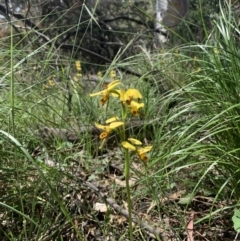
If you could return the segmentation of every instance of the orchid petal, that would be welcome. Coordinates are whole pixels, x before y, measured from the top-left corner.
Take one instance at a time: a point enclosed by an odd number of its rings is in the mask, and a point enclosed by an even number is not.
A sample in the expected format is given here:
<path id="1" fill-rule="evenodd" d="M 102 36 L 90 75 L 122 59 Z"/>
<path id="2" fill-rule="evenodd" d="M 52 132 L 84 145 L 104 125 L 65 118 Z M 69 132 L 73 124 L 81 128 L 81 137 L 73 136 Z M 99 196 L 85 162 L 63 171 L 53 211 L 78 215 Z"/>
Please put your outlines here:
<path id="1" fill-rule="evenodd" d="M 130 107 L 136 107 L 138 109 L 142 107 L 144 107 L 144 103 L 139 103 L 135 101 L 131 101 L 131 103 Z"/>
<path id="2" fill-rule="evenodd" d="M 139 155 L 141 155 L 145 153 L 150 152 L 153 146 L 147 146 L 143 148 L 139 148 L 137 151 Z"/>
<path id="3" fill-rule="evenodd" d="M 129 89 L 126 91 L 126 95 L 132 98 L 133 99 L 142 99 L 142 96 L 140 92 L 136 89 Z"/>
<path id="4" fill-rule="evenodd" d="M 95 125 L 98 129 L 102 130 L 106 130 L 108 126 L 100 125 L 102 124 L 95 123 Z"/>
<path id="5" fill-rule="evenodd" d="M 124 141 L 121 143 L 124 148 L 132 151 L 136 151 L 136 147 L 135 147 L 128 142 L 126 141 Z"/>
<path id="6" fill-rule="evenodd" d="M 106 121 L 107 124 L 118 120 L 118 117 L 113 117 L 111 118 L 110 118 L 107 120 Z"/>
<path id="7" fill-rule="evenodd" d="M 108 84 L 107 89 L 109 92 L 111 90 L 116 86 L 120 84 L 120 81 L 118 80 L 116 80 Z"/>
<path id="8" fill-rule="evenodd" d="M 110 129 L 114 129 L 120 126 L 124 125 L 124 123 L 122 122 L 112 122 L 109 126 Z"/>
<path id="9" fill-rule="evenodd" d="M 106 90 L 103 90 L 95 93 L 91 93 L 90 96 L 93 97 L 91 96 L 104 95 L 106 92 Z"/>
<path id="10" fill-rule="evenodd" d="M 137 145 L 142 145 L 142 142 L 136 139 L 132 138 L 128 138 L 128 139 L 132 144 Z"/>

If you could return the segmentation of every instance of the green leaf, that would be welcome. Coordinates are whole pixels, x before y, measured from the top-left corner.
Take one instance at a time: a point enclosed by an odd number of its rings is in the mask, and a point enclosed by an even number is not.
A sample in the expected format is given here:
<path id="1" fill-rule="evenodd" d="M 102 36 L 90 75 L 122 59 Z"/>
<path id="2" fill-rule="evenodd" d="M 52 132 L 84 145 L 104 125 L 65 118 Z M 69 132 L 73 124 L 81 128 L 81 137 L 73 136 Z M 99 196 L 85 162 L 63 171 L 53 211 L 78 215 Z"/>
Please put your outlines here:
<path id="1" fill-rule="evenodd" d="M 240 230 L 240 210 L 239 209 L 235 209 L 234 212 L 234 216 L 233 214 L 232 220 L 234 224 L 234 228 L 236 232 L 239 232 Z"/>
<path id="2" fill-rule="evenodd" d="M 183 205 L 187 205 L 192 201 L 193 197 L 191 194 L 189 195 L 188 195 L 184 197 L 180 198 L 179 202 L 178 203 Z"/>

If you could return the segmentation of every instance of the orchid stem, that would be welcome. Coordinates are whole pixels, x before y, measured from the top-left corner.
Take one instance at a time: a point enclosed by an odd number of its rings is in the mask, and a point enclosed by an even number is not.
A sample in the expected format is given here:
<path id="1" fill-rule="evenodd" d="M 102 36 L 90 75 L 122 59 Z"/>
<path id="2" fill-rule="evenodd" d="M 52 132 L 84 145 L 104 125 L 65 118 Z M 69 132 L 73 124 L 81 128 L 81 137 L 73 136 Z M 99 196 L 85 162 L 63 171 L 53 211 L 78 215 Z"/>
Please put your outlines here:
<path id="1" fill-rule="evenodd" d="M 130 177 L 130 163 L 129 150 L 125 149 L 124 151 L 125 159 L 125 169 L 124 171 L 126 183 L 127 199 L 128 207 L 129 218 L 128 216 L 129 222 L 129 235 L 130 241 L 133 241 L 133 234 L 132 217 L 132 206 L 131 197 L 129 181 Z"/>

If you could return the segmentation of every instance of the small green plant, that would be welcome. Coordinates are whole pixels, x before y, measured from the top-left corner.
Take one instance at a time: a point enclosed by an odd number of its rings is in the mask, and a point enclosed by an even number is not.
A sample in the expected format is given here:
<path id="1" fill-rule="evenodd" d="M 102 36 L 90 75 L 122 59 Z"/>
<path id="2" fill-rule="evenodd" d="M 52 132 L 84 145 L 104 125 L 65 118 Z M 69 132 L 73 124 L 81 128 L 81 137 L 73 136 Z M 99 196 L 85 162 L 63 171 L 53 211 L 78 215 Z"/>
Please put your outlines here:
<path id="1" fill-rule="evenodd" d="M 152 149 L 152 146 L 138 147 L 142 145 L 142 142 L 134 138 L 127 138 L 126 133 L 126 122 L 129 116 L 140 116 L 140 110 L 144 107 L 144 103 L 140 103 L 142 96 L 140 92 L 136 89 L 129 89 L 125 91 L 124 89 L 118 90 L 115 88 L 120 85 L 120 81 L 115 79 L 117 73 L 111 71 L 110 75 L 114 80 L 109 84 L 108 84 L 104 90 L 89 95 L 92 96 L 101 96 L 100 103 L 101 107 L 107 104 L 106 111 L 108 110 L 109 101 L 110 97 L 117 98 L 120 102 L 119 117 L 117 116 L 112 117 L 106 120 L 106 125 L 95 123 L 95 126 L 102 131 L 100 138 L 102 142 L 99 148 L 102 148 L 106 142 L 109 136 L 113 131 L 117 133 L 120 137 L 121 143 L 120 147 L 122 147 L 124 152 L 125 162 L 124 174 L 126 182 L 127 201 L 128 205 L 129 219 L 129 232 L 130 240 L 133 241 L 132 213 L 130 186 L 129 182 L 130 178 L 130 172 L 131 158 L 130 152 L 136 153 L 142 161 L 146 164 L 148 158 L 146 154 Z"/>
<path id="2" fill-rule="evenodd" d="M 234 214 L 232 218 L 232 220 L 234 224 L 234 228 L 236 232 L 239 232 L 240 230 L 240 210 L 239 209 L 235 209 Z"/>

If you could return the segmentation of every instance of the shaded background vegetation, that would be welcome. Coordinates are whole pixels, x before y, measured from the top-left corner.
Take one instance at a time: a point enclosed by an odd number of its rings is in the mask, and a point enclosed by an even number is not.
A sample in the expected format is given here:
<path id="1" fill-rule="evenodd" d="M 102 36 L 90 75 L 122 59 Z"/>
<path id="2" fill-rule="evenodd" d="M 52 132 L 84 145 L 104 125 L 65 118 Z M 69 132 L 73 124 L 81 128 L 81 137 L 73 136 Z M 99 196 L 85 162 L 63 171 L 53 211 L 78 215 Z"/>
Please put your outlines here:
<path id="1" fill-rule="evenodd" d="M 75 59 L 79 58 L 83 59 L 93 67 L 93 63 L 103 64 L 111 61 L 121 49 L 123 53 L 120 58 L 125 58 L 139 52 L 139 46 L 145 46 L 153 50 L 154 41 L 155 1 L 151 0 L 141 1 L 108 1 L 104 0 L 78 1 L 66 1 L 54 0 L 50 1 L 30 0 L 28 1 L 12 1 L 13 7 L 15 13 L 21 13 L 24 18 L 28 18 L 36 25 L 35 29 L 46 36 L 50 38 L 50 42 Z M 206 35 L 206 31 L 211 30 L 213 21 L 219 13 L 219 1 L 195 0 L 191 0 L 190 12 L 187 17 L 177 29 L 178 35 L 172 35 L 169 45 L 180 44 L 184 42 L 195 41 L 201 42 L 205 40 Z M 33 27 L 26 23 L 17 21 L 20 17 L 16 15 L 15 21 L 15 25 L 20 25 L 29 29 Z M 33 41 L 33 36 L 29 35 L 28 40 L 28 44 L 36 46 L 38 41 Z M 43 43 L 43 38 L 39 38 L 39 45 Z M 2 1 L 3 6 L 6 1 Z"/>

